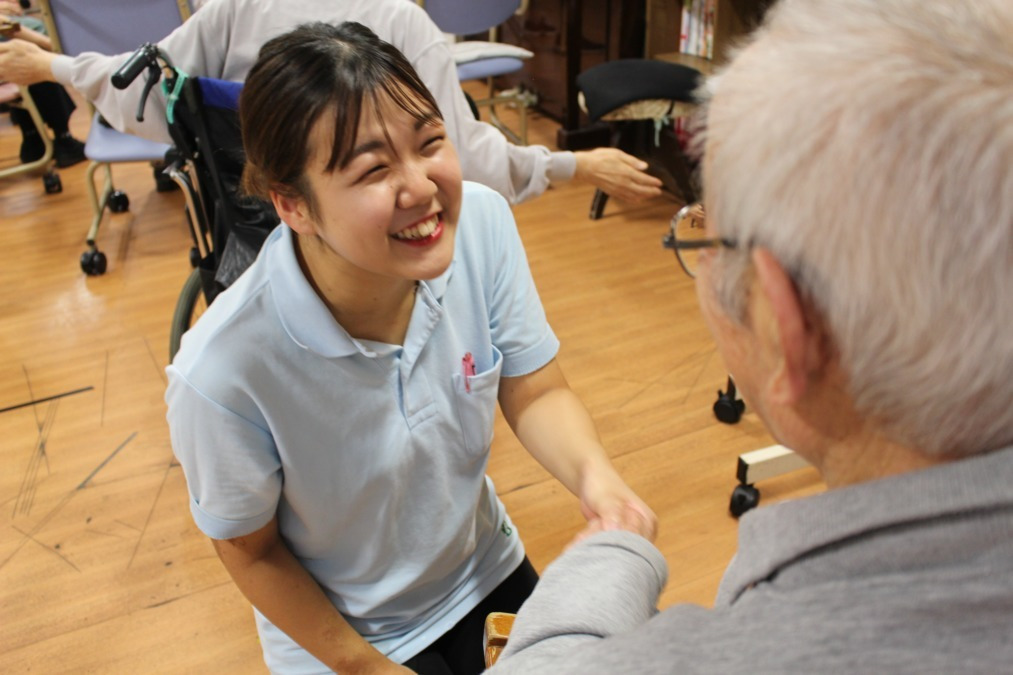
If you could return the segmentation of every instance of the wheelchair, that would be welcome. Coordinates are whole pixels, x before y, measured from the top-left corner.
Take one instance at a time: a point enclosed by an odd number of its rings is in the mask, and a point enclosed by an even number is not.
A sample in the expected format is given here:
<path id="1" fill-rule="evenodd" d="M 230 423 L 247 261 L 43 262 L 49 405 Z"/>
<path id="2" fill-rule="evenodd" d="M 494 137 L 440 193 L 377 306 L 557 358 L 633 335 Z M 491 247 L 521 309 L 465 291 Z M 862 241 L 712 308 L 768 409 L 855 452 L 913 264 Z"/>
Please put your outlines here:
<path id="1" fill-rule="evenodd" d="M 230 285 L 254 260 L 267 236 L 280 221 L 271 203 L 241 194 L 239 184 L 245 162 L 237 113 L 241 83 L 202 77 L 191 77 L 174 67 L 169 56 L 152 43 L 146 43 L 135 51 L 112 77 L 113 86 L 123 90 L 144 72 L 146 79 L 137 110 L 137 120 L 143 121 L 144 107 L 152 88 L 160 81 L 166 100 L 166 119 L 173 146 L 168 155 L 165 172 L 181 189 L 185 198 L 185 213 L 192 240 L 189 259 L 192 270 L 181 291 L 172 317 L 169 352 L 170 362 L 179 349 L 181 338 L 218 294 Z"/>

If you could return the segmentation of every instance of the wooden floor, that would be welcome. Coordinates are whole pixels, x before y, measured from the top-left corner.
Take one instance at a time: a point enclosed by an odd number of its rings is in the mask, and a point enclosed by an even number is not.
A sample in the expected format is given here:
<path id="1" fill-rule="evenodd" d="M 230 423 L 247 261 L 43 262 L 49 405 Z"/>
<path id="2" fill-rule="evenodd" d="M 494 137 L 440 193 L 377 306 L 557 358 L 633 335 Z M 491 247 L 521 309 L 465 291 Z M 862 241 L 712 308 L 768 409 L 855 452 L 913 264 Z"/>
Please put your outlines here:
<path id="1" fill-rule="evenodd" d="M 265 673 L 249 608 L 190 519 L 183 474 L 170 449 L 163 399 L 170 316 L 189 267 L 180 193 L 157 194 L 149 166 L 117 165 L 115 182 L 130 195 L 131 212 L 106 217 L 98 241 L 110 260 L 106 275 L 87 278 L 77 265 L 91 213 L 84 189 L 85 165 L 61 170 L 64 193 L 46 196 L 39 177 L 0 180 L 0 248 L 5 255 L 0 305 L 0 672 L 176 673 L 185 672 Z M 664 198 L 638 207 L 611 202 L 602 221 L 587 219 L 592 188 L 574 183 L 560 187 L 514 210 L 547 313 L 562 342 L 560 361 L 572 385 L 586 402 L 620 471 L 661 516 L 659 543 L 672 568 L 662 607 L 681 601 L 710 605 L 723 569 L 735 549 L 736 523 L 726 511 L 738 454 L 773 442 L 750 413 L 736 427 L 719 424 L 710 412 L 717 388 L 724 386 L 725 371 L 698 313 L 692 285 L 660 242 L 676 203 Z M 581 525 L 577 502 L 528 457 L 499 418 L 489 469 L 539 571 L 551 562 Z M 760 485 L 765 502 L 822 490 L 814 471 L 808 469 Z M 0 159 L 17 155 L 19 135 L 4 119 L 0 124 Z M 555 129 L 551 120 L 534 119 L 531 140 L 551 144 Z M 80 138 L 87 132 L 86 113 L 77 111 L 73 126 Z"/>

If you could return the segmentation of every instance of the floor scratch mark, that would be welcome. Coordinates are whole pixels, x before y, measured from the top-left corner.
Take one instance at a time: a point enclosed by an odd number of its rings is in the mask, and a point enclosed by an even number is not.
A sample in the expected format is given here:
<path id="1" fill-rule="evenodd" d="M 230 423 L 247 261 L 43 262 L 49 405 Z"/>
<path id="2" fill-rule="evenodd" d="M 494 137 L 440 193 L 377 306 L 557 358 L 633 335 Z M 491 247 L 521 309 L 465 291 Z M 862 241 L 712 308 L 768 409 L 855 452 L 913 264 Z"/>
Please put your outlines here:
<path id="1" fill-rule="evenodd" d="M 47 442 L 55 421 L 59 399 L 49 405 L 41 427 L 39 428 L 37 438 L 26 468 L 15 502 L 13 515 L 21 514 L 26 515 L 30 513 L 36 492 L 39 471 L 44 462 L 48 474 L 49 470 L 48 457 L 46 451 Z"/>
<path id="2" fill-rule="evenodd" d="M 0 570 L 16 555 L 31 538 L 44 528 L 57 513 L 82 489 L 87 486 L 91 479 L 117 454 L 136 437 L 138 432 L 135 431 L 125 440 L 94 470 L 73 490 L 67 492 L 56 506 L 39 521 L 0 564 Z"/>
<path id="3" fill-rule="evenodd" d="M 0 409 L 0 413 L 3 413 L 31 406 L 34 406 L 51 401 L 94 390 L 94 386 L 85 387 L 55 395 L 32 400 Z M 36 411 L 36 420 L 37 426 L 42 427 L 38 420 L 38 416 Z"/>
<path id="4" fill-rule="evenodd" d="M 152 518 L 153 513 L 160 497 L 172 466 L 171 461 L 165 471 L 157 492 L 153 501 L 147 517 L 139 535 L 133 552 L 127 565 L 127 569 L 130 568 L 136 556 L 149 524 Z"/>
<path id="5" fill-rule="evenodd" d="M 164 384 L 168 385 L 166 374 L 155 356 L 148 339 L 144 337 L 144 341 L 150 357 L 155 368 Z"/>
<path id="6" fill-rule="evenodd" d="M 79 490 L 83 489 L 99 471 L 103 468 L 128 444 L 139 434 L 135 431 L 125 440 L 108 456 L 78 485 L 76 489 Z"/>
<path id="7" fill-rule="evenodd" d="M 102 395 L 100 413 L 100 427 L 104 426 L 104 418 L 106 399 L 106 395 L 108 390 L 107 381 L 108 383 L 109 360 L 109 351 L 105 350 L 105 361 L 103 374 Z"/>
<path id="8" fill-rule="evenodd" d="M 29 540 L 38 545 L 44 549 L 57 556 L 61 559 L 76 571 L 79 572 L 81 571 L 69 558 L 51 546 L 49 546 L 35 538 L 31 533 L 27 533 L 16 527 L 13 528 Z"/>
<path id="9" fill-rule="evenodd" d="M 688 388 L 685 396 L 682 401 L 682 404 L 685 404 L 690 396 L 696 388 L 699 381 L 709 364 L 711 359 L 717 349 L 712 349 L 708 354 L 697 374 L 692 385 Z"/>
<path id="10" fill-rule="evenodd" d="M 35 399 L 35 397 L 32 386 L 31 380 L 28 374 L 26 364 L 21 364 L 29 394 L 30 401 Z M 33 413 L 35 418 L 37 429 L 41 429 L 41 424 L 39 420 L 37 408 L 33 407 Z"/>

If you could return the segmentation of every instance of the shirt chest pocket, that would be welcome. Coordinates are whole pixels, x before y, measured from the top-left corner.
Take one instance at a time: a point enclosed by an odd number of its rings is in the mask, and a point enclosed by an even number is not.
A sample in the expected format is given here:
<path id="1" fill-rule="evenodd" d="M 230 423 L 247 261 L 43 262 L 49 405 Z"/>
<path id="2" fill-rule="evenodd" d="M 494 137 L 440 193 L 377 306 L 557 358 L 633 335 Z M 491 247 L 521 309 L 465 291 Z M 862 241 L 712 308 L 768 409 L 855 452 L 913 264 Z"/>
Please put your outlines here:
<path id="1" fill-rule="evenodd" d="M 500 377 L 503 363 L 501 351 L 492 345 L 493 365 L 487 369 L 470 375 L 465 375 L 469 370 L 466 363 L 462 363 L 462 368 L 453 377 L 453 387 L 464 447 L 471 453 L 482 453 L 486 451 L 492 439 Z"/>

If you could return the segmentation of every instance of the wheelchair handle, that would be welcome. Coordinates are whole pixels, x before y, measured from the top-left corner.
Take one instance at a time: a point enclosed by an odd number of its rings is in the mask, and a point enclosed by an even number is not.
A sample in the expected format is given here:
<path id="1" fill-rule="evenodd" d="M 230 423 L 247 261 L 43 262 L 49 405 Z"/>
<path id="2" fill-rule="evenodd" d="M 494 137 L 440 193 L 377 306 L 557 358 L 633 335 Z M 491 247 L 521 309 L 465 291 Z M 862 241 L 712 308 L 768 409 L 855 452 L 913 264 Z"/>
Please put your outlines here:
<path id="1" fill-rule="evenodd" d="M 114 87 L 121 90 L 126 89 L 146 67 L 153 65 L 157 66 L 157 47 L 150 43 L 145 43 L 135 51 L 121 67 L 112 75 L 111 80 Z"/>

